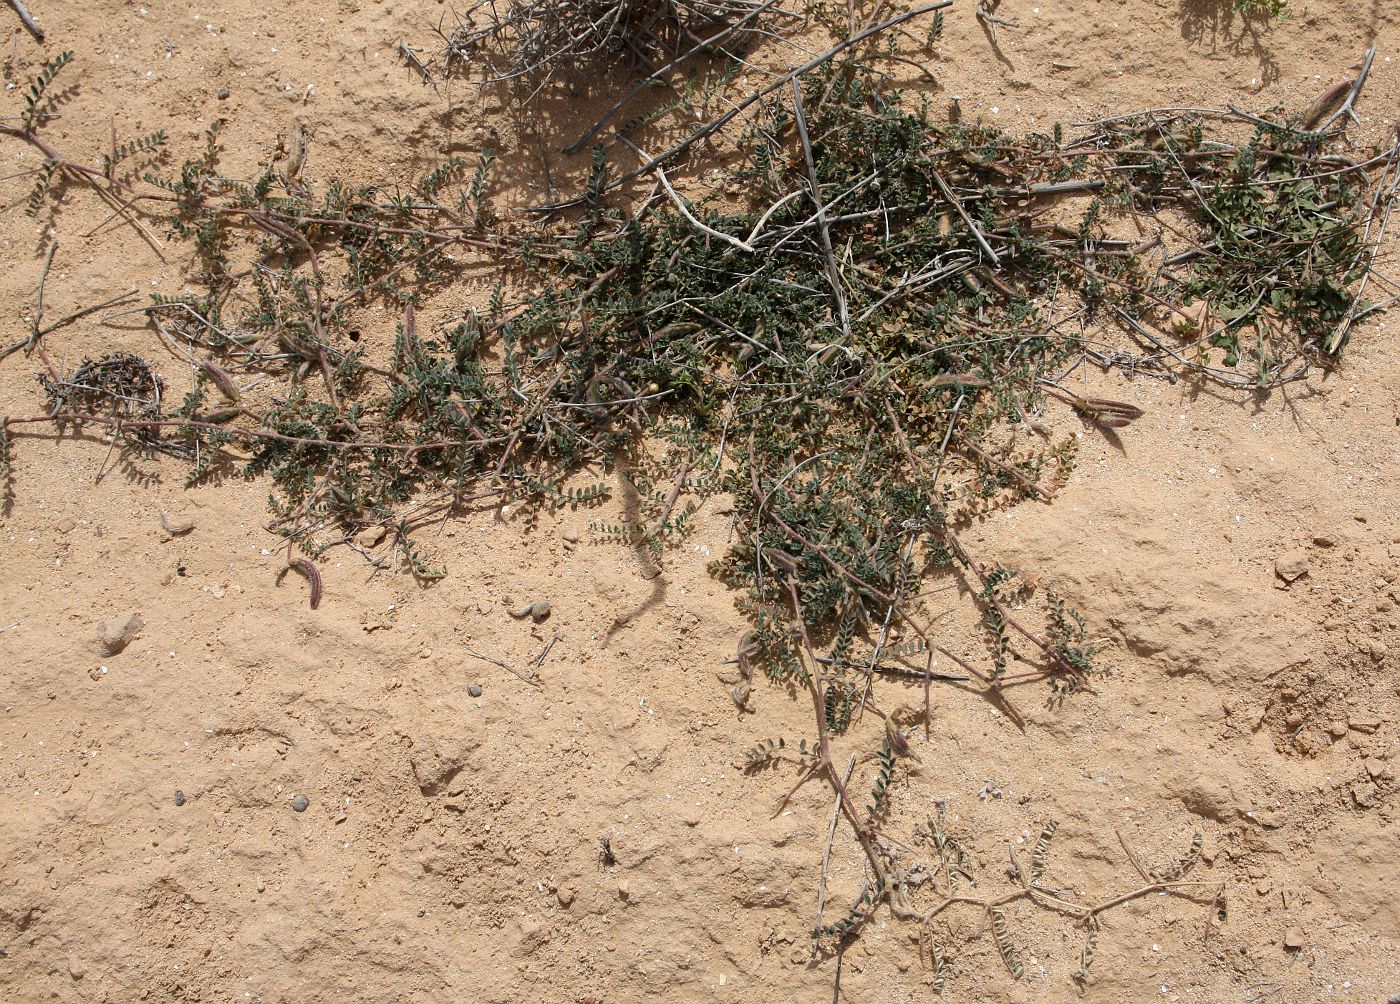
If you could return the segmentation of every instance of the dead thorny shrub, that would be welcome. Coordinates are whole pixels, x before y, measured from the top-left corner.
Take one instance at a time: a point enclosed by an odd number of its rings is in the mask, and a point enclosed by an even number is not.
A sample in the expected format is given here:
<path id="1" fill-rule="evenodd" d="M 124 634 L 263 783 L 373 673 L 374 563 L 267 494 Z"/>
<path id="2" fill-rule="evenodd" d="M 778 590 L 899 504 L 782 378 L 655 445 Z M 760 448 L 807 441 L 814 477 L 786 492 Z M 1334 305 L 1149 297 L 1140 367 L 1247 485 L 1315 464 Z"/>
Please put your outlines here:
<path id="1" fill-rule="evenodd" d="M 757 14 L 776 5 L 746 0 L 483 0 L 456 15 L 456 24 L 449 30 L 439 29 L 445 40 L 444 63 L 448 73 L 483 76 L 489 82 L 520 82 L 533 96 L 554 79 L 616 68 L 647 75 L 688 54 L 710 48 L 716 35 L 726 38 L 723 45 L 740 52 L 761 23 Z M 748 30 L 727 36 L 725 30 L 740 21 Z"/>

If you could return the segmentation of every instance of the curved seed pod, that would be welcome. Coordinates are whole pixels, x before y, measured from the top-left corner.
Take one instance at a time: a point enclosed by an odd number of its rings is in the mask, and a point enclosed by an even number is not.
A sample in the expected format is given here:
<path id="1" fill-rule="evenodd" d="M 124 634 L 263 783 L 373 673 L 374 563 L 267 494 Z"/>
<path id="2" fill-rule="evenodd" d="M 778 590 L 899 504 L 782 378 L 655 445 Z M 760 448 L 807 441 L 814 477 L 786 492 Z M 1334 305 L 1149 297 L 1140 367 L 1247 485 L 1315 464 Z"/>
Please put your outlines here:
<path id="1" fill-rule="evenodd" d="M 196 415 L 196 420 L 212 424 L 223 424 L 231 421 L 242 415 L 242 409 L 236 405 L 223 408 L 216 409 Z"/>
<path id="2" fill-rule="evenodd" d="M 993 935 L 1004 964 L 1015 980 L 1020 979 L 1024 976 L 1024 968 L 1017 955 L 1009 930 L 1004 912 L 999 907 L 995 907 L 990 910 Z"/>
<path id="3" fill-rule="evenodd" d="M 1150 877 L 1159 882 L 1175 882 L 1181 880 L 1195 864 L 1199 858 L 1203 845 L 1203 835 L 1198 832 L 1193 835 L 1193 840 L 1187 851 L 1172 867 L 1159 871 L 1150 871 Z"/>
<path id="4" fill-rule="evenodd" d="M 1089 973 L 1089 967 L 1093 960 L 1097 945 L 1098 935 L 1098 923 L 1095 917 L 1090 917 L 1086 923 L 1086 935 L 1081 951 L 1081 956 L 1079 968 L 1074 975 L 1074 979 L 1081 984 L 1087 981 Z"/>
<path id="5" fill-rule="evenodd" d="M 1033 884 L 1043 876 L 1046 866 L 1046 857 L 1051 841 L 1058 825 L 1055 820 L 1048 820 L 1044 825 L 1034 847 L 1031 859 L 1030 880 Z"/>
<path id="6" fill-rule="evenodd" d="M 308 580 L 310 587 L 310 607 L 314 610 L 318 608 L 322 595 L 322 581 L 319 571 L 314 563 L 304 558 L 294 558 L 289 561 L 278 577 L 278 582 L 290 570 L 294 570 L 300 573 Z"/>
<path id="7" fill-rule="evenodd" d="M 239 402 L 241 396 L 239 390 L 228 373 L 213 363 L 204 361 L 199 364 L 201 369 L 211 381 L 230 402 L 235 403 Z"/>

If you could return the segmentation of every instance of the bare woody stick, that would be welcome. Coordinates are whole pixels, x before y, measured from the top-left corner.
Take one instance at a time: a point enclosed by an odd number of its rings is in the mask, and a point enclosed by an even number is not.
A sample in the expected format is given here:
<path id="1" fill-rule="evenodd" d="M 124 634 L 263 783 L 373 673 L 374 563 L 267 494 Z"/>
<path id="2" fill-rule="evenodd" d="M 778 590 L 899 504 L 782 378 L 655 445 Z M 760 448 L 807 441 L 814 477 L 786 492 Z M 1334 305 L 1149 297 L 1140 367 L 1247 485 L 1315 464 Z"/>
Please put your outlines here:
<path id="1" fill-rule="evenodd" d="M 19 17 L 25 27 L 38 42 L 43 43 L 45 39 L 45 34 L 35 21 L 22 0 L 9 0 L 9 4 Z"/>

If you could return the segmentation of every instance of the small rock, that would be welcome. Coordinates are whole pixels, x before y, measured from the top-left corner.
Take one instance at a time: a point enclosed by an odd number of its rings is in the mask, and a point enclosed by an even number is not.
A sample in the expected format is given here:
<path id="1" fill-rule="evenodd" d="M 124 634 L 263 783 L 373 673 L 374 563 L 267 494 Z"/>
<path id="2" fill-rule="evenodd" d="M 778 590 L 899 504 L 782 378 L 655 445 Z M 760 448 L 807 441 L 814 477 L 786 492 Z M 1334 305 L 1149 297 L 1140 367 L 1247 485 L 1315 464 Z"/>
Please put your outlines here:
<path id="1" fill-rule="evenodd" d="M 373 526 L 361 532 L 356 538 L 356 542 L 362 547 L 367 549 L 371 549 L 379 545 L 384 539 L 387 532 L 385 527 L 381 526 Z"/>
<path id="2" fill-rule="evenodd" d="M 1348 724 L 1352 729 L 1365 734 L 1373 734 L 1379 729 L 1381 722 L 1378 716 L 1364 713 L 1349 715 Z"/>
<path id="3" fill-rule="evenodd" d="M 306 811 L 310 803 L 308 797 L 299 793 L 291 799 L 291 808 L 298 813 Z"/>
<path id="4" fill-rule="evenodd" d="M 1289 927 L 1284 936 L 1284 948 L 1290 951 L 1297 951 L 1302 949 L 1306 944 L 1306 933 L 1297 927 Z"/>
<path id="5" fill-rule="evenodd" d="M 578 531 L 571 529 L 564 529 L 561 534 L 563 540 L 569 543 L 577 543 L 580 538 Z"/>
<path id="6" fill-rule="evenodd" d="M 1348 730 L 1348 726 L 1346 722 L 1340 719 L 1332 719 L 1328 725 L 1328 730 L 1333 737 L 1338 739 L 1346 735 Z"/>
<path id="7" fill-rule="evenodd" d="M 1334 537 L 1328 534 L 1317 534 L 1312 539 L 1312 543 L 1316 546 L 1326 548 L 1334 547 L 1336 542 Z"/>
<path id="8" fill-rule="evenodd" d="M 1353 783 L 1350 788 L 1353 799 L 1358 807 L 1365 809 L 1373 808 L 1378 801 L 1379 789 L 1374 783 L 1367 781 Z"/>
<path id="9" fill-rule="evenodd" d="M 550 935 L 549 928 L 536 917 L 525 917 L 520 920 L 520 938 L 510 954 L 518 958 L 523 958 L 532 954 L 549 941 Z"/>
<path id="10" fill-rule="evenodd" d="M 176 806 L 183 806 L 186 802 L 186 798 L 185 793 L 181 790 L 176 790 L 174 798 L 174 802 Z"/>
<path id="11" fill-rule="evenodd" d="M 631 893 L 629 881 L 623 880 L 617 884 L 617 890 L 619 898 L 625 901 L 630 900 Z"/>
<path id="12" fill-rule="evenodd" d="M 70 517 L 63 517 L 55 523 L 55 528 L 58 532 L 66 534 L 76 528 L 76 521 Z"/>
<path id="13" fill-rule="evenodd" d="M 1377 758 L 1370 758 L 1364 761 L 1364 767 L 1369 777 L 1374 781 L 1381 781 L 1390 779 L 1390 772 L 1385 762 Z"/>
<path id="14" fill-rule="evenodd" d="M 86 974 L 86 968 L 79 960 L 71 956 L 68 961 L 68 970 L 73 980 L 82 980 Z"/>
<path id="15" fill-rule="evenodd" d="M 557 899 L 561 906 L 568 909 L 576 898 L 576 890 L 569 886 L 561 886 L 556 892 Z"/>
<path id="16" fill-rule="evenodd" d="M 104 621 L 99 625 L 102 647 L 105 654 L 114 655 L 122 651 L 139 633 L 144 626 L 143 620 L 135 612 Z"/>
<path id="17" fill-rule="evenodd" d="M 471 684 L 468 688 L 469 695 L 474 698 L 482 696 L 483 691 L 481 684 Z"/>
<path id="18" fill-rule="evenodd" d="M 166 535 L 170 538 L 186 534 L 193 530 L 196 524 L 192 519 L 171 518 L 165 511 L 159 511 L 159 522 Z"/>
<path id="19" fill-rule="evenodd" d="M 1170 779 L 1167 787 L 1168 793 L 1181 801 L 1184 808 L 1198 816 L 1220 822 L 1229 822 L 1244 813 L 1245 807 L 1228 779 L 1214 774 L 1198 772 L 1190 775 Z M 985 801 L 1001 795 L 1001 790 L 989 782 L 978 795 Z"/>
<path id="20" fill-rule="evenodd" d="M 338 825 L 347 821 L 347 815 L 343 808 L 339 810 L 334 818 L 333 822 Z"/>
<path id="21" fill-rule="evenodd" d="M 258 893 L 264 892 L 266 888 L 265 880 L 259 876 L 256 880 L 255 886 Z"/>
<path id="22" fill-rule="evenodd" d="M 1267 829 L 1277 829 L 1283 826 L 1283 819 L 1278 813 L 1265 809 L 1258 809 L 1247 814 L 1251 817 L 1260 825 Z"/>
<path id="23" fill-rule="evenodd" d="M 225 100 L 229 98 L 230 92 L 227 87 L 219 87 L 215 93 L 216 98 L 219 100 Z"/>
<path id="24" fill-rule="evenodd" d="M 550 615 L 551 609 L 550 603 L 546 600 L 528 602 L 521 606 L 510 611 L 510 615 L 518 620 L 529 616 L 537 623 L 543 621 Z"/>
<path id="25" fill-rule="evenodd" d="M 1301 549 L 1295 549 L 1280 554 L 1276 559 L 1275 567 L 1277 574 L 1287 583 L 1291 583 L 1309 572 L 1309 563 L 1307 553 Z"/>

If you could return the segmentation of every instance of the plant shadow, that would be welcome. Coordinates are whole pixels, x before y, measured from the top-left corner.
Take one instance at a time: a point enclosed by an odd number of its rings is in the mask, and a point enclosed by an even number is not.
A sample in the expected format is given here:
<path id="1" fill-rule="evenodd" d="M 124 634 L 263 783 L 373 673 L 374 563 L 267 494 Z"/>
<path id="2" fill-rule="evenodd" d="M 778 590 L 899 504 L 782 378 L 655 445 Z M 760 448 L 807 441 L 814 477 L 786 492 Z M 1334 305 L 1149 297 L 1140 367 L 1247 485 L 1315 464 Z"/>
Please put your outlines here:
<path id="1" fill-rule="evenodd" d="M 1266 38 L 1276 19 L 1262 8 L 1238 9 L 1232 0 L 1180 0 L 1181 36 L 1189 45 L 1213 53 L 1222 51 L 1231 56 L 1249 58 L 1258 63 L 1260 84 L 1267 85 L 1277 82 L 1281 75 L 1280 67 Z"/>

